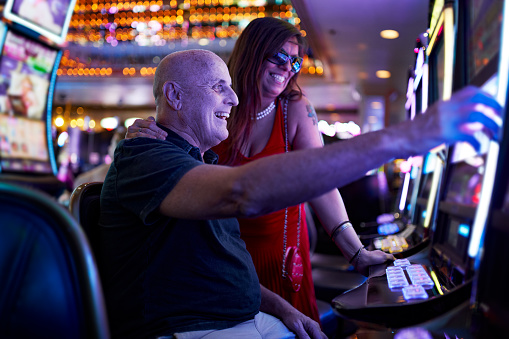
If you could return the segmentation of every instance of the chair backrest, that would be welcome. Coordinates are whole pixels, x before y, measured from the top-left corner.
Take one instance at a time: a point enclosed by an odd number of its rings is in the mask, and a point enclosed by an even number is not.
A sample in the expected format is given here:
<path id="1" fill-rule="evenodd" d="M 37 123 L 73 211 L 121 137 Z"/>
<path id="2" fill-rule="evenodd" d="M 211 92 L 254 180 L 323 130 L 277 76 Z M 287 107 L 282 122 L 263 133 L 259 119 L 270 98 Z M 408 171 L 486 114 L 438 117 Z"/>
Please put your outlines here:
<path id="1" fill-rule="evenodd" d="M 99 230 L 98 225 L 100 214 L 100 196 L 103 183 L 101 182 L 92 182 L 79 185 L 72 193 L 70 199 L 69 208 L 71 213 L 81 226 L 85 232 L 91 245 L 95 257 L 99 260 L 100 256 L 99 249 Z"/>
<path id="2" fill-rule="evenodd" d="M 99 280 L 97 268 L 86 237 L 82 230 L 67 210 L 47 194 L 29 188 L 6 183 L 0 183 L 0 338 L 50 338 L 55 339 L 66 338 L 109 338 L 109 331 L 103 293 Z"/>

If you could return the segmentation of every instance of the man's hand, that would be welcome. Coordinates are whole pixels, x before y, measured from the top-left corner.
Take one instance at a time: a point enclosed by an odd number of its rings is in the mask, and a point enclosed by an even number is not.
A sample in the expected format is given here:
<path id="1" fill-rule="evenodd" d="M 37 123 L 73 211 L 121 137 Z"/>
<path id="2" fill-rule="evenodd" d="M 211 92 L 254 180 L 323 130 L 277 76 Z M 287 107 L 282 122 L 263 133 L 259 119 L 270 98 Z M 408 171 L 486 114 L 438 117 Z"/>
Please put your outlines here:
<path id="1" fill-rule="evenodd" d="M 296 334 L 298 338 L 305 339 L 311 338 L 314 339 L 327 339 L 327 336 L 322 332 L 318 323 L 300 312 L 284 299 L 277 294 L 260 285 L 261 291 L 261 302 L 260 311 L 270 314 L 280 319 L 287 328 Z"/>
<path id="2" fill-rule="evenodd" d="M 394 261 L 395 259 L 393 255 L 384 252 L 379 250 L 370 251 L 363 249 L 359 254 L 357 258 L 356 257 L 352 263 L 357 271 L 365 276 L 369 276 L 369 266 L 374 265 L 381 264 L 388 261 Z"/>
<path id="3" fill-rule="evenodd" d="M 305 339 L 309 338 L 318 339 L 326 339 L 327 337 L 321 330 L 319 324 L 315 321 L 301 313 L 299 311 L 292 307 L 292 310 L 289 310 L 289 312 L 281 315 L 281 320 L 287 328 L 296 334 L 298 338 Z"/>
<path id="4" fill-rule="evenodd" d="M 146 120 L 140 119 L 136 119 L 132 125 L 128 127 L 126 135 L 126 139 L 138 137 L 144 137 L 154 139 L 165 140 L 167 136 L 167 132 L 164 131 L 157 126 L 155 120 L 152 116 L 149 116 Z"/>
<path id="5" fill-rule="evenodd" d="M 398 146 L 402 148 L 412 145 L 417 149 L 410 154 L 420 154 L 443 143 L 449 144 L 461 141 L 469 142 L 476 150 L 480 150 L 480 144 L 475 136 L 480 130 L 493 139 L 498 141 L 502 120 L 500 116 L 501 106 L 494 98 L 476 87 L 468 86 L 453 94 L 450 100 L 435 102 L 425 113 L 418 116 L 412 121 L 407 121 L 399 125 L 398 132 L 413 137 L 413 143 L 406 143 Z"/>

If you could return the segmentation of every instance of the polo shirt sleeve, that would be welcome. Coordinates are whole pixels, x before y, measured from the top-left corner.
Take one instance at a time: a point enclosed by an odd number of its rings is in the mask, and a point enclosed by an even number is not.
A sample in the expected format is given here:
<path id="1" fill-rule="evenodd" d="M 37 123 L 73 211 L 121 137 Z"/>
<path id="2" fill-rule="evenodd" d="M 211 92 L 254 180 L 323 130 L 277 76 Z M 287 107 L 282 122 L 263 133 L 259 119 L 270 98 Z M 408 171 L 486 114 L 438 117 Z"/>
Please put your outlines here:
<path id="1" fill-rule="evenodd" d="M 116 184 L 117 199 L 124 208 L 133 212 L 147 225 L 152 224 L 164 216 L 159 213 L 158 208 L 164 199 L 186 173 L 193 168 L 204 164 L 191 156 L 182 149 L 169 142 L 149 139 L 136 138 L 128 140 L 121 147 L 117 148 L 114 164 L 117 169 Z"/>

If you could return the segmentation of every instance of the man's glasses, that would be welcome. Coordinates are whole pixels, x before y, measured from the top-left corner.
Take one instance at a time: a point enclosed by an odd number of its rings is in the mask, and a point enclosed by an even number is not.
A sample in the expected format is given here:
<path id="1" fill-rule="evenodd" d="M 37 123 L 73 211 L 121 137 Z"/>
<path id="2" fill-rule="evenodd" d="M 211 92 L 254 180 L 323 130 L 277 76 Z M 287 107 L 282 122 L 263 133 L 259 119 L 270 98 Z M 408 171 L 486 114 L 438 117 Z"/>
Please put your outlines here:
<path id="1" fill-rule="evenodd" d="M 300 70 L 302 66 L 303 58 L 296 56 L 290 56 L 283 50 L 281 50 L 271 57 L 267 59 L 270 62 L 277 65 L 283 65 L 290 60 L 291 66 L 291 71 L 294 73 L 298 73 Z"/>

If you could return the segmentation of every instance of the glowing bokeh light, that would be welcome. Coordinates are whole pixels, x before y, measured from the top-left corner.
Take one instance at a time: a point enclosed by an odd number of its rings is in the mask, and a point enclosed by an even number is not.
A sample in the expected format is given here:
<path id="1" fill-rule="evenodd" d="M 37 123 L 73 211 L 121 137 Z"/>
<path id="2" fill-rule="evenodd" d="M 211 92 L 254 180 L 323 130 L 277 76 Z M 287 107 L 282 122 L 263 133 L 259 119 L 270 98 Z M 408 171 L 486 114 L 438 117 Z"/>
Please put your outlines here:
<path id="1" fill-rule="evenodd" d="M 385 39 L 395 39 L 399 37 L 399 32 L 394 30 L 384 30 L 380 32 L 380 36 Z"/>
<path id="2" fill-rule="evenodd" d="M 116 117 L 106 117 L 108 118 L 103 118 L 100 123 L 100 126 L 105 129 L 110 130 L 114 130 L 118 125 L 118 118 Z"/>

